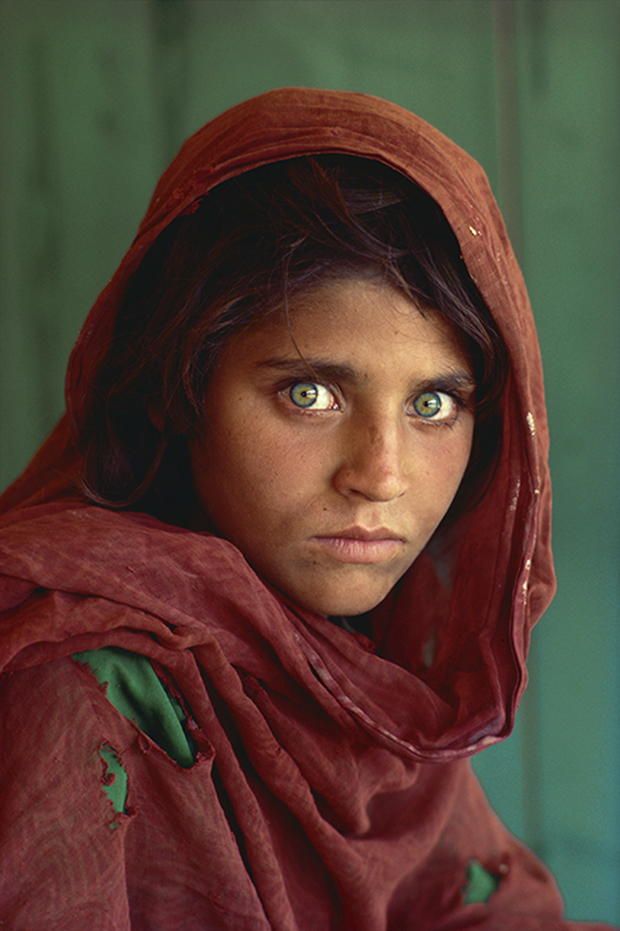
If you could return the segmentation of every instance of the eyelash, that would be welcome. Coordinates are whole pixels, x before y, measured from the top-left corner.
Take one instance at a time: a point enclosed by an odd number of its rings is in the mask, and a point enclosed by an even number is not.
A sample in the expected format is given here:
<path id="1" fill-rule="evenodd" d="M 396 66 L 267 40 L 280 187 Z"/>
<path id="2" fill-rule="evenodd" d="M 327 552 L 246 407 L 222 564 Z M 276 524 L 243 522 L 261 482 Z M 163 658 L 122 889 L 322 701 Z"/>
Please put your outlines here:
<path id="1" fill-rule="evenodd" d="M 457 422 L 460 412 L 468 409 L 468 404 L 460 397 L 453 392 L 434 389 L 427 389 L 409 401 L 407 405 L 407 411 L 410 416 L 421 423 L 439 427 L 446 426 L 452 428 Z M 286 400 L 290 402 L 296 413 L 306 416 L 316 416 L 333 411 L 338 411 L 342 410 L 337 391 L 331 386 L 318 381 L 310 381 L 295 379 L 290 381 L 283 387 L 279 387 L 278 394 Z M 453 402 L 455 408 L 451 415 L 442 420 L 427 418 L 417 412 L 409 414 L 415 403 L 425 395 L 435 395 L 447 397 Z M 333 407 L 315 408 L 311 406 L 305 408 L 295 403 L 292 397 L 292 393 L 295 388 L 300 386 L 322 389 L 330 393 L 334 401 Z"/>

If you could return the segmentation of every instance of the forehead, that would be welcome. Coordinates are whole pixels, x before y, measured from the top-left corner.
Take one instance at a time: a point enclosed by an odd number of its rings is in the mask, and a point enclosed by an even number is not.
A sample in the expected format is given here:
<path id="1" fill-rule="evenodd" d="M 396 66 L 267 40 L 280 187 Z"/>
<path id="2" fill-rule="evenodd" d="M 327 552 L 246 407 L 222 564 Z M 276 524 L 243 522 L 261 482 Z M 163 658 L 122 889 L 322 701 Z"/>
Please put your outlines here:
<path id="1" fill-rule="evenodd" d="M 257 364 L 263 366 L 293 357 L 310 362 L 317 359 L 331 360 L 335 364 L 366 367 L 373 370 L 425 368 L 440 365 L 447 368 L 458 367 L 470 372 L 471 368 L 461 335 L 445 316 L 435 310 L 419 306 L 391 285 L 372 279 L 357 277 L 325 281 L 296 295 L 265 322 L 255 324 L 236 338 L 223 355 L 229 358 L 234 355 L 237 363 Z"/>

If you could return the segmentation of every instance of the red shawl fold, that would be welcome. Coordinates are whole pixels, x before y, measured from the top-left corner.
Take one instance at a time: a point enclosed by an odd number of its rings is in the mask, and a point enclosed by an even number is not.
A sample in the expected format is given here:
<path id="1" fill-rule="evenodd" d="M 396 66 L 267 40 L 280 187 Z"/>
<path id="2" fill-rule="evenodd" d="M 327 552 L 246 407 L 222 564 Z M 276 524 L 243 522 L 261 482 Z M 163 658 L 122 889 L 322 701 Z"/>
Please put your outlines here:
<path id="1" fill-rule="evenodd" d="M 9 927 L 34 929 L 212 929 L 216 931 L 370 931 L 568 928 L 554 883 L 540 863 L 495 819 L 469 767 L 467 756 L 508 735 L 526 679 L 525 662 L 530 632 L 551 598 L 554 584 L 549 542 L 550 506 L 543 384 L 535 332 L 525 288 L 484 174 L 474 161 L 432 127 L 395 105 L 365 95 L 285 88 L 248 101 L 217 117 L 187 141 L 159 183 L 136 239 L 85 323 L 69 363 L 66 416 L 21 478 L 0 498 L 0 609 L 3 799 L 1 826 L 0 914 Z M 386 634 L 380 656 L 370 641 L 285 602 L 253 572 L 234 545 L 212 536 L 166 525 L 142 514 L 110 512 L 84 503 L 70 488 L 77 457 L 71 440 L 128 281 L 161 230 L 220 182 L 262 163 L 318 152 L 337 152 L 377 159 L 417 182 L 439 203 L 458 238 L 467 267 L 497 322 L 511 357 L 511 373 L 502 403 L 504 439 L 500 463 L 488 493 L 447 539 L 438 536 L 410 570 L 398 595 L 378 610 Z M 185 770 L 109 703 L 91 673 L 71 660 L 72 653 L 112 644 L 148 656 L 167 671 L 187 706 L 199 757 Z M 111 746 L 129 775 L 127 807 L 116 814 L 102 789 L 101 746 Z M 468 868 L 475 860 L 500 884 L 486 903 L 467 904 Z M 438 651 L 430 670 L 422 662 L 424 639 L 431 627 L 438 631 Z"/>

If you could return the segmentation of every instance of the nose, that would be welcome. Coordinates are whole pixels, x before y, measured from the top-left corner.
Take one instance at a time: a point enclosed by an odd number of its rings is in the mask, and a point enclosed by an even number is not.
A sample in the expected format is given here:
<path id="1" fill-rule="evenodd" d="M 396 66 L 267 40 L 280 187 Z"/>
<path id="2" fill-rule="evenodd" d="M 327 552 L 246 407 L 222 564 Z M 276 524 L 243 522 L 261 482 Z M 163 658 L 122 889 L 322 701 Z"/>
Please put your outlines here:
<path id="1" fill-rule="evenodd" d="M 398 426 L 382 423 L 358 422 L 351 424 L 351 428 L 342 439 L 340 464 L 334 475 L 334 484 L 339 493 L 348 496 L 361 496 L 371 501 L 384 502 L 390 501 L 402 496 L 407 490 L 409 482 L 405 466 L 405 458 Z"/>

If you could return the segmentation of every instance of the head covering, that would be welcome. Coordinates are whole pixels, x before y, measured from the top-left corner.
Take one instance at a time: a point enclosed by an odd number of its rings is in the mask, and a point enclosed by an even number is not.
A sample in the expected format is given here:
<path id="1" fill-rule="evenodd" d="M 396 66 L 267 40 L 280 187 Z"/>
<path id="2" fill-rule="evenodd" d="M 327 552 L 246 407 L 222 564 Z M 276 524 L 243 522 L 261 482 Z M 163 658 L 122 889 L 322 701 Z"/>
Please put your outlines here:
<path id="1" fill-rule="evenodd" d="M 81 741 L 107 740 L 129 771 L 128 808 L 102 840 L 90 821 L 84 884 L 95 903 L 125 890 L 116 926 L 245 929 L 382 929 L 466 927 L 464 915 L 483 928 L 565 928 L 555 885 L 534 857 L 505 832 L 486 804 L 465 757 L 508 735 L 526 679 L 525 661 L 530 633 L 553 594 L 546 422 L 539 352 L 526 290 L 484 173 L 470 157 L 428 124 L 398 106 L 361 94 L 291 88 L 263 94 L 219 115 L 188 140 L 160 180 L 133 244 L 86 320 L 70 360 L 66 382 L 67 415 L 21 478 L 0 499 L 7 513 L 0 523 L 0 550 L 4 570 L 0 656 L 12 688 L 55 695 L 43 739 L 63 743 L 65 765 L 79 782 L 81 750 L 67 743 L 62 697 L 91 689 L 89 674 L 67 659 L 78 651 L 113 645 L 150 657 L 191 711 L 199 762 L 183 771 L 97 693 L 88 698 L 95 717 L 81 713 Z M 379 160 L 418 184 L 439 204 L 459 241 L 467 268 L 496 321 L 510 355 L 510 371 L 502 402 L 503 444 L 498 467 L 484 499 L 447 534 L 435 538 L 409 571 L 400 591 L 378 610 L 377 625 L 389 631 L 380 657 L 368 640 L 288 604 L 260 579 L 228 541 L 159 523 L 145 514 L 119 513 L 88 505 L 69 489 L 77 454 L 70 438 L 83 422 L 85 404 L 128 283 L 157 236 L 178 216 L 192 212 L 213 186 L 255 167 L 298 155 L 340 153 Z M 472 863 L 482 864 L 499 887 L 486 905 L 467 904 L 463 894 Z M 430 668 L 421 659 L 430 636 L 439 644 Z M 81 842 L 72 839 L 76 857 L 84 858 Z"/>

